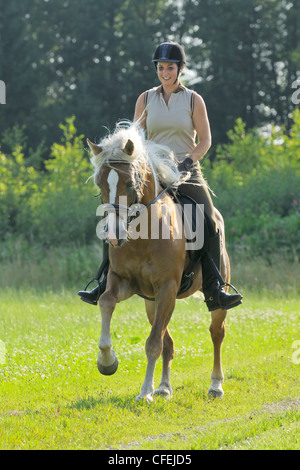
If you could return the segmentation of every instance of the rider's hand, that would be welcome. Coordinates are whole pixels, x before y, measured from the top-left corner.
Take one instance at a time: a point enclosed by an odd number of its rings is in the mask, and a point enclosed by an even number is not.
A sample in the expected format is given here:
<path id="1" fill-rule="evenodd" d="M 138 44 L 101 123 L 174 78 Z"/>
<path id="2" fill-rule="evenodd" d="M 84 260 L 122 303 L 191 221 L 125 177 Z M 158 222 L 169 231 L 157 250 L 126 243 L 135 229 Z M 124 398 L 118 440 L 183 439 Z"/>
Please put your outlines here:
<path id="1" fill-rule="evenodd" d="M 180 172 L 188 172 L 191 168 L 194 163 L 194 162 L 190 157 L 186 157 L 184 161 L 179 164 L 177 168 Z"/>

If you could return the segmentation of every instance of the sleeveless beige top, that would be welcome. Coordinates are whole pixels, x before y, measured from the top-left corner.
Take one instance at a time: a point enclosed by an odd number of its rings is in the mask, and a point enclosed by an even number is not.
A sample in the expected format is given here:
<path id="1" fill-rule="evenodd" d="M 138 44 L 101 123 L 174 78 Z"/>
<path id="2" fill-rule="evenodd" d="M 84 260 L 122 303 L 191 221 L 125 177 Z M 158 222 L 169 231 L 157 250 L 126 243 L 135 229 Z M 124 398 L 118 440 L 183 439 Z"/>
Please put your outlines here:
<path id="1" fill-rule="evenodd" d="M 146 124 L 147 138 L 152 141 L 159 144 L 168 146 L 174 153 L 179 161 L 182 161 L 187 155 L 192 153 L 196 145 L 196 132 L 194 128 L 192 117 L 194 92 L 180 84 L 178 92 L 172 93 L 169 100 L 168 104 L 165 103 L 162 93 L 162 86 L 148 90 L 146 97 L 146 104 L 145 108 L 146 114 Z"/>

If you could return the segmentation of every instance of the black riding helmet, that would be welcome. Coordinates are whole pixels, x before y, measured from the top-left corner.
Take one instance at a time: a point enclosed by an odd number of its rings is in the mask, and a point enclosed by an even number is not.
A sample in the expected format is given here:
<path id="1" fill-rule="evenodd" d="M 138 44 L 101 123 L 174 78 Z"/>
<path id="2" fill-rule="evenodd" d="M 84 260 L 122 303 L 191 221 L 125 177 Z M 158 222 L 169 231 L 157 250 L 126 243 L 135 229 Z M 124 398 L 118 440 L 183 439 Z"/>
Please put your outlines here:
<path id="1" fill-rule="evenodd" d="M 181 67 L 186 63 L 186 58 L 184 50 L 182 46 L 177 43 L 173 42 L 164 42 L 157 47 L 153 58 L 152 62 L 154 62 L 155 67 L 157 70 L 157 62 L 170 62 L 178 64 L 178 70 L 177 79 L 180 72 Z"/>

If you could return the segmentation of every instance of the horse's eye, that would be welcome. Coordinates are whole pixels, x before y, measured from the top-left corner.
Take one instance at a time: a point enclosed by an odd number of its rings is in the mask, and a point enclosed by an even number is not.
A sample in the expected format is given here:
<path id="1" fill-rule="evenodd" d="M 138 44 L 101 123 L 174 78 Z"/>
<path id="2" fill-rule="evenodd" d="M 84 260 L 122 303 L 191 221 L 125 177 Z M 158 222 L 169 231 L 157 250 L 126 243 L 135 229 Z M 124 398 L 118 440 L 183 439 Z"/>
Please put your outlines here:
<path id="1" fill-rule="evenodd" d="M 133 184 L 132 181 L 127 181 L 126 184 L 126 188 L 128 189 L 132 189 L 133 188 Z"/>

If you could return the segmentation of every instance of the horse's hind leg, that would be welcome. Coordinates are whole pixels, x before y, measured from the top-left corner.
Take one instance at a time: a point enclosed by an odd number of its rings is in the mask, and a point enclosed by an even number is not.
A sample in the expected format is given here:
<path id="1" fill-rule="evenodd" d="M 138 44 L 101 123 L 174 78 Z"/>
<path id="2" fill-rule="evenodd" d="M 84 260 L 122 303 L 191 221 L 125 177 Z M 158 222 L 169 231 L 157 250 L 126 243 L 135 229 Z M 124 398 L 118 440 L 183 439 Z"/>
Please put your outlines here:
<path id="1" fill-rule="evenodd" d="M 172 388 L 170 382 L 171 363 L 174 357 L 174 343 L 172 338 L 169 332 L 168 327 L 164 335 L 162 356 L 163 364 L 162 375 L 160 384 L 157 390 L 155 390 L 154 394 L 163 396 L 167 398 L 170 398 L 172 394 Z"/>
<path id="2" fill-rule="evenodd" d="M 225 321 L 227 310 L 216 310 L 211 312 L 211 320 L 210 331 L 214 349 L 214 357 L 213 370 L 211 376 L 211 384 L 208 392 L 210 396 L 222 398 L 224 394 L 222 387 L 222 383 L 224 379 L 222 368 L 221 359 L 221 351 L 222 343 L 224 339 L 225 335 Z"/>
<path id="3" fill-rule="evenodd" d="M 157 295 L 155 303 L 155 314 L 152 313 L 150 316 L 153 320 L 151 332 L 146 342 L 147 367 L 145 379 L 141 389 L 141 392 L 137 398 L 138 399 L 144 398 L 149 401 L 152 401 L 152 397 L 154 390 L 154 374 L 156 362 L 164 348 L 164 337 L 166 333 L 167 327 L 175 306 L 176 295 L 178 288 L 177 284 L 169 282 L 169 285 L 164 285 L 160 290 L 160 294 Z"/>

